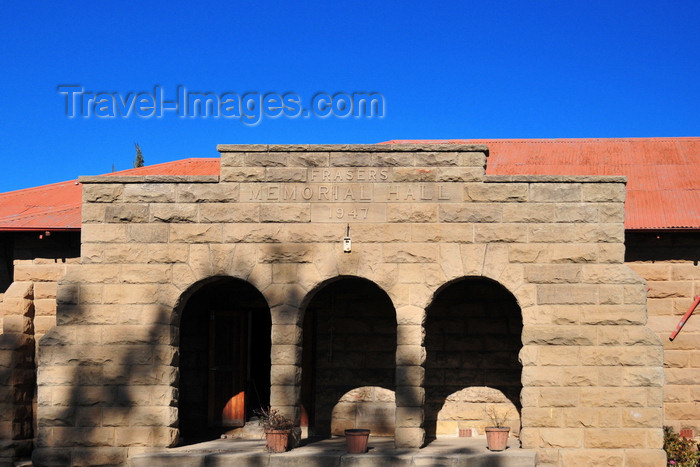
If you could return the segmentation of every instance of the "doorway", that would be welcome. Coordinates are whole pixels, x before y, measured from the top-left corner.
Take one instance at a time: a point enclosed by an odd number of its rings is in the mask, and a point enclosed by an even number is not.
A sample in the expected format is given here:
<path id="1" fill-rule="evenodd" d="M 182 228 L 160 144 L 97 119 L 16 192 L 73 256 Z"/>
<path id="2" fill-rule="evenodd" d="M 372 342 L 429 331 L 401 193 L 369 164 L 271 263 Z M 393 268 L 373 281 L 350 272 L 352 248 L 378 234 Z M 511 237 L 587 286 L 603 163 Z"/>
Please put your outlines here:
<path id="1" fill-rule="evenodd" d="M 188 444 L 216 438 L 230 430 L 244 426 L 254 415 L 254 411 L 269 406 L 270 394 L 270 339 L 271 323 L 269 309 L 265 300 L 259 291 L 245 281 L 231 278 L 216 278 L 198 289 L 187 301 L 183 310 L 180 328 L 180 377 L 179 412 L 181 444 Z"/>

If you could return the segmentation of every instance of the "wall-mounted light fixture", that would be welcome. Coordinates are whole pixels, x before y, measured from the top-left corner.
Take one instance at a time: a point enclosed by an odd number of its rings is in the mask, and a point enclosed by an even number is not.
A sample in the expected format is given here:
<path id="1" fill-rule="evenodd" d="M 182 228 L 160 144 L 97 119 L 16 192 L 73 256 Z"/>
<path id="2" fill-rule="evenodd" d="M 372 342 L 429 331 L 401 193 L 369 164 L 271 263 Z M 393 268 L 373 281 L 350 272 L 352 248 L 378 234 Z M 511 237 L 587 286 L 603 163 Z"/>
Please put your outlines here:
<path id="1" fill-rule="evenodd" d="M 350 231 L 350 227 L 348 223 L 346 231 L 346 235 L 343 240 L 343 252 L 346 253 L 350 253 L 351 251 L 351 244 Z"/>

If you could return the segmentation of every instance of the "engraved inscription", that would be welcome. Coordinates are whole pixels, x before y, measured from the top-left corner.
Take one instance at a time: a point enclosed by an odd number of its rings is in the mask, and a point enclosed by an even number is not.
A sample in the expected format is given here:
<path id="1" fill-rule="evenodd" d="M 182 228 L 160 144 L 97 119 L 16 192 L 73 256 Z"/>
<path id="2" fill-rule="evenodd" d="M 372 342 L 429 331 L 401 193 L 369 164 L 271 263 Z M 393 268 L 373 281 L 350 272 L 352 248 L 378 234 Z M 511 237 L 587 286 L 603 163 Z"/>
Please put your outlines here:
<path id="1" fill-rule="evenodd" d="M 378 182 L 387 181 L 389 177 L 389 170 L 386 168 L 313 168 L 309 170 L 309 182 Z"/>
<path id="2" fill-rule="evenodd" d="M 355 221 L 374 222 L 386 222 L 386 205 L 381 203 L 377 204 L 347 203 L 315 203 L 311 205 L 311 222 L 351 222 Z"/>
<path id="3" fill-rule="evenodd" d="M 240 202 L 310 202 L 359 203 L 388 202 L 444 202 L 459 199 L 461 185 L 452 183 L 314 183 L 304 184 L 284 183 L 280 184 L 260 183 L 243 183 L 240 187 Z"/>

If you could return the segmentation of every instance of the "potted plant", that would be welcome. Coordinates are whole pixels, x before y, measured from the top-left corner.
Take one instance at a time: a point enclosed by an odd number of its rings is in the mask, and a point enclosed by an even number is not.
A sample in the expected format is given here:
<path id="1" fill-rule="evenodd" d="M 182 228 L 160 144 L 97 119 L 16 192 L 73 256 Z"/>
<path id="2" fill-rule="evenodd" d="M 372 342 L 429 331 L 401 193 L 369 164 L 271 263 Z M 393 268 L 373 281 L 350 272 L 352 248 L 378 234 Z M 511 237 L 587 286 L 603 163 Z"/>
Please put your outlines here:
<path id="1" fill-rule="evenodd" d="M 266 447 L 267 451 L 275 453 L 285 452 L 287 449 L 289 436 L 294 425 L 294 423 L 283 415 L 276 409 L 269 407 L 266 409 L 262 409 L 256 412 L 259 424 L 263 427 L 266 437 Z"/>
<path id="2" fill-rule="evenodd" d="M 505 424 L 511 412 L 511 409 L 503 410 L 499 411 L 495 406 L 490 406 L 486 409 L 486 413 L 492 425 L 485 427 L 487 442 L 487 448 L 492 451 L 502 451 L 506 449 L 510 427 L 506 426 Z"/>
<path id="3" fill-rule="evenodd" d="M 358 454 L 367 452 L 368 440 L 370 433 L 370 429 L 347 429 L 344 431 L 346 439 L 346 444 L 348 453 L 354 454 Z"/>

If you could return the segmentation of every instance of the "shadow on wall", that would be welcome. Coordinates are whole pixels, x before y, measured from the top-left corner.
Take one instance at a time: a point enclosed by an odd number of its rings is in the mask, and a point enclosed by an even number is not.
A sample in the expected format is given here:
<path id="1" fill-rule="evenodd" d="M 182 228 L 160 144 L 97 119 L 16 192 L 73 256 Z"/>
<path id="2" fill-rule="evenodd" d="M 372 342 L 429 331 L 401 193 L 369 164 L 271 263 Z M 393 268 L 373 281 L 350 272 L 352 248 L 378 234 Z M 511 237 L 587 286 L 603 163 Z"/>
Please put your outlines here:
<path id="1" fill-rule="evenodd" d="M 393 436 L 395 431 L 395 395 L 394 391 L 374 386 L 366 386 L 351 390 L 344 394 L 333 408 L 332 412 L 331 433 L 341 435 L 345 429 L 352 428 L 370 429 L 373 436 Z"/>
<path id="2" fill-rule="evenodd" d="M 177 329 L 172 324 L 172 314 L 161 305 L 115 305 L 111 320 L 124 319 L 130 324 L 105 326 L 106 318 L 90 311 L 89 305 L 77 305 L 78 286 L 59 288 L 57 325 L 41 339 L 39 357 L 39 426 L 37 444 L 33 457 L 34 465 L 126 464 L 126 449 L 108 449 L 121 446 L 174 446 L 177 430 L 176 408 L 178 351 L 172 343 L 177 339 Z"/>
<path id="3" fill-rule="evenodd" d="M 395 391 L 396 313 L 389 296 L 371 281 L 355 277 L 341 277 L 321 286 L 306 307 L 304 319 L 304 334 L 302 388 L 302 403 L 308 414 L 309 434 L 317 438 L 344 434 L 344 429 L 373 427 L 393 437 L 395 404 L 388 404 L 384 399 Z"/>
<path id="4" fill-rule="evenodd" d="M 30 457 L 34 433 L 34 411 L 33 407 L 36 383 L 35 360 L 33 285 L 28 282 L 14 282 L 0 302 L 0 464 L 12 465 L 16 459 Z"/>
<path id="5" fill-rule="evenodd" d="M 512 404 L 518 413 L 522 410 L 520 400 L 522 367 L 518 358 L 521 347 L 522 318 L 520 309 L 514 296 L 504 287 L 495 281 L 481 277 L 468 277 L 449 283 L 437 292 L 433 302 L 426 311 L 426 336 L 425 387 L 426 391 L 425 418 L 426 443 L 441 435 L 456 435 L 460 423 L 469 424 L 481 420 L 474 428 L 487 425 L 486 407 L 495 404 Z"/>

